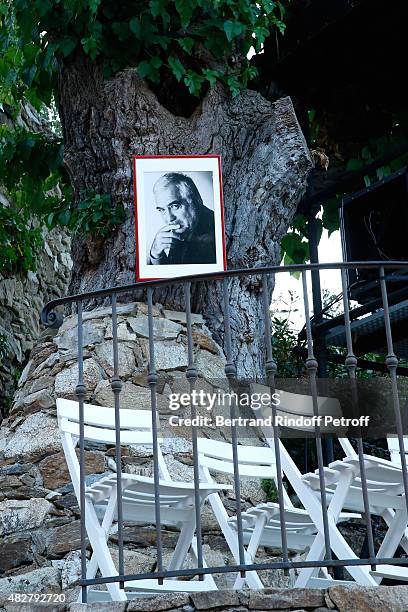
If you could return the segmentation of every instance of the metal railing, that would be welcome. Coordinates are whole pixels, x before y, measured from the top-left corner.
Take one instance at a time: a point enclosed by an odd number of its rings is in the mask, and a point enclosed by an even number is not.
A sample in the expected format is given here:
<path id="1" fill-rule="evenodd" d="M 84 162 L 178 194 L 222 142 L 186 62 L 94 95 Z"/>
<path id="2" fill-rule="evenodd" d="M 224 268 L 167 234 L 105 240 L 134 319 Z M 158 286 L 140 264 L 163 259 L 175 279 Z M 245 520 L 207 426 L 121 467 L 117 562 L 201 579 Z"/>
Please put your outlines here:
<path id="1" fill-rule="evenodd" d="M 192 426 L 192 439 L 197 548 L 197 568 L 167 571 L 163 570 L 163 550 L 161 537 L 158 450 L 157 397 L 158 375 L 155 362 L 155 348 L 153 318 L 153 292 L 156 288 L 172 285 L 183 285 L 185 301 L 188 364 L 186 377 L 192 391 L 198 375 L 194 360 L 193 331 L 190 300 L 191 284 L 209 281 L 223 284 L 225 375 L 232 387 L 238 374 L 232 357 L 234 339 L 231 330 L 229 295 L 229 279 L 253 276 L 262 279 L 265 340 L 265 373 L 268 386 L 274 390 L 277 365 L 274 359 L 268 285 L 268 278 L 276 274 L 300 272 L 302 279 L 307 351 L 305 367 L 309 381 L 314 415 L 319 415 L 317 380 L 318 362 L 314 353 L 314 333 L 309 304 L 308 271 L 339 271 L 343 292 L 343 312 L 347 353 L 344 361 L 353 389 L 353 402 L 358 402 L 356 380 L 358 360 L 353 351 L 353 339 L 350 316 L 349 292 L 346 273 L 348 269 L 375 269 L 378 273 L 387 350 L 385 361 L 388 370 L 402 469 L 403 495 L 408 508 L 408 478 L 397 374 L 398 360 L 394 352 L 387 289 L 387 275 L 394 269 L 408 271 L 408 262 L 354 262 L 348 263 L 313 264 L 235 270 L 166 280 L 150 281 L 103 289 L 53 300 L 44 307 L 41 321 L 48 326 L 58 327 L 64 318 L 54 310 L 59 306 L 76 305 L 78 329 L 78 383 L 75 390 L 79 405 L 79 441 L 81 532 L 81 574 L 82 601 L 87 602 L 87 586 L 117 582 L 123 589 L 129 581 L 156 578 L 159 586 L 167 578 L 198 576 L 201 581 L 206 574 L 240 572 L 243 578 L 248 571 L 283 569 L 287 573 L 289 569 L 367 566 L 375 567 L 383 564 L 408 565 L 408 558 L 380 558 L 376 556 L 371 520 L 370 504 L 362 439 L 357 437 L 357 444 L 369 556 L 365 558 L 332 558 L 326 479 L 320 427 L 315 424 L 315 439 L 325 551 L 325 559 L 292 561 L 289 556 L 285 520 L 284 487 L 282 472 L 279 428 L 273 427 L 273 438 L 276 466 L 281 538 L 282 560 L 258 563 L 245 563 L 238 452 L 239 440 L 235 424 L 231 426 L 231 432 L 239 559 L 239 564 L 219 567 L 206 567 L 203 558 L 201 512 L 199 486 L 200 482 L 196 428 Z M 118 368 L 117 299 L 122 294 L 140 293 L 141 288 L 146 290 L 149 334 L 149 366 L 147 379 L 151 392 L 153 444 L 153 476 L 154 480 L 157 566 L 156 571 L 126 575 L 124 569 L 123 516 L 121 495 L 117 500 L 119 575 L 86 579 L 86 531 L 84 510 L 86 491 L 84 453 L 84 405 L 86 390 L 84 382 L 83 319 L 83 306 L 85 302 L 99 298 L 109 298 L 111 305 L 113 340 L 113 374 L 111 381 L 114 400 L 116 443 L 117 490 L 122 491 L 120 423 L 120 404 L 122 385 Z M 231 416 L 235 417 L 237 406 L 231 401 Z M 276 418 L 276 406 L 272 403 L 272 418 Z M 192 404 L 192 418 L 195 409 Z"/>

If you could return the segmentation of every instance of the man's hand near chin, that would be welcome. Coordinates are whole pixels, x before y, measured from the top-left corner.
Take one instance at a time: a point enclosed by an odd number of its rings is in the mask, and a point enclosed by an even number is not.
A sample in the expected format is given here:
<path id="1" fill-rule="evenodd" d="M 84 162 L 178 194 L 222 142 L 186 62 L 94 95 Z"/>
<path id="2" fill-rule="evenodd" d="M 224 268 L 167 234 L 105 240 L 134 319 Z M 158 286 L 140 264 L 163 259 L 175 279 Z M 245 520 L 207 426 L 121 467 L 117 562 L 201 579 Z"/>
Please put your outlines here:
<path id="1" fill-rule="evenodd" d="M 150 264 L 159 265 L 166 262 L 170 250 L 175 249 L 183 242 L 182 238 L 175 233 L 175 231 L 180 229 L 180 225 L 176 223 L 170 223 L 170 224 L 163 226 L 157 233 L 150 249 Z"/>

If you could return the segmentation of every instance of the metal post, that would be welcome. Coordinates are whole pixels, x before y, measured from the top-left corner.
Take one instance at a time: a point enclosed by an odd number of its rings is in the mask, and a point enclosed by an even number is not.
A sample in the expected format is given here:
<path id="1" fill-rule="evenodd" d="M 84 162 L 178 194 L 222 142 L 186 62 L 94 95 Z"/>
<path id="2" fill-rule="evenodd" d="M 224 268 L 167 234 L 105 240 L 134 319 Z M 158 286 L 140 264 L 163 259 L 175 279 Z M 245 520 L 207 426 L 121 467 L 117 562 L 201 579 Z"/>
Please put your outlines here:
<path id="1" fill-rule="evenodd" d="M 78 347 L 78 383 L 76 387 L 76 395 L 78 399 L 79 407 L 79 454 L 80 476 L 80 512 L 81 556 L 81 579 L 86 580 L 86 511 L 85 488 L 85 480 L 86 476 L 85 472 L 84 449 L 84 402 L 86 391 L 83 374 L 83 324 L 82 317 L 83 305 L 81 299 L 77 303 L 77 313 L 78 333 L 77 337 Z M 87 586 L 81 586 L 81 597 L 82 603 L 87 603 Z"/>
<path id="2" fill-rule="evenodd" d="M 112 317 L 113 358 L 113 376 L 111 382 L 111 387 L 114 394 L 115 426 L 115 450 L 116 472 L 117 500 L 118 543 L 119 555 L 119 575 L 123 577 L 124 573 L 123 531 L 123 513 L 122 490 L 121 448 L 120 444 L 120 394 L 122 387 L 122 383 L 119 376 L 118 346 L 117 327 L 117 303 L 116 294 L 111 295 Z M 119 587 L 124 590 L 124 583 L 120 581 Z"/>
<path id="3" fill-rule="evenodd" d="M 312 295 L 314 318 L 314 322 L 317 326 L 323 319 L 321 312 L 323 308 L 322 296 L 319 270 L 313 270 L 311 274 Z M 310 263 L 319 263 L 316 215 L 316 210 L 310 209 L 308 217 L 308 231 L 310 258 Z M 327 351 L 324 338 L 320 337 L 314 339 L 314 349 L 318 364 L 317 374 L 319 378 L 327 378 Z M 329 438 L 322 440 L 324 462 L 326 466 L 334 460 L 333 440 Z"/>
<path id="4" fill-rule="evenodd" d="M 157 400 L 156 391 L 158 379 L 155 363 L 154 338 L 153 313 L 153 302 L 152 298 L 153 290 L 149 286 L 147 290 L 148 310 L 149 346 L 149 357 L 148 382 L 151 392 L 152 429 L 153 455 L 153 471 L 155 504 L 156 540 L 157 570 L 160 575 L 163 571 L 163 552 L 161 532 L 161 522 L 159 480 L 158 445 L 158 429 L 157 422 L 158 418 L 157 409 Z M 159 575 L 158 582 L 159 586 L 163 584 L 163 578 Z"/>
<path id="5" fill-rule="evenodd" d="M 307 341 L 308 349 L 308 356 L 306 360 L 306 367 L 309 379 L 312 396 L 313 410 L 314 417 L 319 417 L 317 387 L 316 382 L 317 362 L 314 356 L 312 335 L 310 318 L 308 292 L 306 271 L 302 271 L 303 298 L 306 324 Z M 322 444 L 320 427 L 317 423 L 315 428 L 317 459 L 318 463 L 319 483 L 322 512 L 325 547 L 325 558 L 331 560 L 332 558 L 327 507 L 327 501 L 323 459 Z"/>
<path id="6" fill-rule="evenodd" d="M 345 365 L 348 371 L 352 389 L 353 417 L 358 417 L 358 393 L 356 375 L 356 370 L 358 361 L 353 351 L 353 346 L 351 330 L 349 301 L 346 274 L 346 270 L 342 268 L 341 273 L 343 297 L 343 302 L 347 351 L 347 356 L 345 360 Z M 367 481 L 362 438 L 360 429 L 359 435 L 357 439 L 358 453 L 361 481 L 363 499 L 366 522 L 367 540 L 369 555 L 372 560 L 375 556 L 374 542 L 368 494 Z M 375 570 L 374 563 L 371 570 Z"/>
<path id="7" fill-rule="evenodd" d="M 386 331 L 387 349 L 386 364 L 390 374 L 392 396 L 400 453 L 402 473 L 406 506 L 408 512 L 408 475 L 402 422 L 399 395 L 398 390 L 397 377 L 398 359 L 394 352 L 388 300 L 384 267 L 380 267 L 380 283 L 383 306 L 385 331 Z"/>
<path id="8" fill-rule="evenodd" d="M 271 399 L 275 390 L 275 375 L 277 368 L 276 362 L 273 357 L 271 320 L 269 310 L 269 295 L 267 274 L 262 274 L 263 294 L 263 310 L 265 329 L 265 335 L 267 354 L 267 359 L 265 365 L 267 380 L 270 390 L 274 445 L 277 479 L 278 498 L 279 508 L 281 539 L 283 561 L 288 562 L 288 553 L 286 527 L 282 473 L 280 450 L 279 440 L 280 436 L 279 428 L 276 422 L 277 411 L 275 403 Z M 288 577 L 289 573 L 288 568 L 284 568 L 284 575 Z"/>
<path id="9" fill-rule="evenodd" d="M 202 537 L 201 514 L 201 502 L 199 489 L 200 483 L 198 460 L 197 429 L 196 425 L 192 425 L 193 472 L 196 528 L 197 552 L 197 559 L 198 569 L 203 569 Z M 198 376 L 194 361 L 193 346 L 191 311 L 191 283 L 187 281 L 184 285 L 187 332 L 188 350 L 188 364 L 186 376 L 189 383 L 190 393 L 190 398 Z M 197 416 L 195 402 L 190 402 L 192 423 L 194 423 Z M 200 572 L 198 575 L 200 581 L 204 581 L 204 575 Z"/>
<path id="10" fill-rule="evenodd" d="M 230 415 L 232 420 L 231 431 L 234 478 L 234 489 L 236 500 L 237 528 L 239 558 L 241 566 L 245 564 L 245 555 L 243 537 L 241 498 L 240 486 L 239 465 L 237 443 L 237 435 L 235 422 L 236 414 L 236 403 L 234 398 L 231 398 L 230 405 Z M 224 314 L 225 336 L 225 344 L 226 358 L 225 373 L 229 383 L 229 388 L 233 390 L 233 383 L 236 378 L 236 367 L 232 357 L 232 347 L 229 298 L 228 285 L 228 279 L 223 279 L 223 300 Z M 242 578 L 245 578 L 246 572 L 241 570 L 240 574 Z"/>

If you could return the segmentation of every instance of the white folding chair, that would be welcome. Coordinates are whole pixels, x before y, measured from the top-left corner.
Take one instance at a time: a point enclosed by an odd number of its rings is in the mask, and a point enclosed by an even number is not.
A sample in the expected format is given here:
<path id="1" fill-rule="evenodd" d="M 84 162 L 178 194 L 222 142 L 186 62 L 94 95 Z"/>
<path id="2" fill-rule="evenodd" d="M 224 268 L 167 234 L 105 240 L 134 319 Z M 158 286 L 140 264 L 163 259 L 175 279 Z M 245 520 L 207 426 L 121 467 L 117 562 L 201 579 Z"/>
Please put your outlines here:
<path id="1" fill-rule="evenodd" d="M 399 544 L 406 546 L 407 512 L 401 469 L 389 462 L 379 463 L 376 457 L 373 462 L 366 454 L 364 459 L 370 514 L 382 516 L 388 525 L 388 530 L 377 553 L 377 558 L 392 558 Z M 360 470 L 360 466 L 358 458 L 349 457 L 339 461 L 332 462 L 325 470 L 325 481 L 327 493 L 332 496 L 331 503 L 337 496 L 337 506 L 347 509 L 364 512 L 364 508 Z M 371 571 L 369 567 L 361 567 L 377 585 L 382 577 L 395 577 L 397 572 L 399 579 L 405 571 L 405 580 L 408 580 L 408 570 L 401 568 L 395 573 L 393 566 L 388 566 L 379 565 L 377 571 Z M 319 479 L 316 473 L 303 475 L 303 481 L 308 484 L 318 497 L 320 492 Z M 320 538 L 320 552 L 324 547 L 324 541 Z M 318 549 L 319 543 L 316 543 L 315 554 L 319 554 Z M 352 574 L 351 567 L 346 569 Z"/>
<path id="2" fill-rule="evenodd" d="M 382 516 L 388 528 L 387 534 L 376 556 L 391 558 L 399 545 L 408 553 L 408 527 L 399 442 L 396 436 L 390 435 L 386 437 L 390 455 L 390 461 L 373 455 L 364 454 L 365 466 L 369 467 L 370 483 L 369 492 L 370 510 L 371 514 Z M 344 502 L 345 508 L 362 506 L 361 488 L 357 465 L 358 461 L 358 454 L 348 439 L 339 438 L 339 442 L 346 456 L 344 461 L 355 465 L 356 483 L 351 488 Z M 392 579 L 408 581 L 408 568 L 402 566 L 384 565 L 379 565 L 376 570 L 371 572 L 379 584 L 384 577 Z M 404 440 L 405 453 L 408 454 L 408 440 L 405 435 Z"/>
<path id="3" fill-rule="evenodd" d="M 387 436 L 387 441 L 388 449 L 390 453 L 390 459 L 393 464 L 401 468 L 401 459 L 399 443 L 398 436 L 394 435 Z M 405 435 L 403 439 L 405 455 L 408 455 L 408 437 Z"/>
<path id="4" fill-rule="evenodd" d="M 408 543 L 405 534 L 407 526 L 407 513 L 401 467 L 387 460 L 365 455 L 365 462 L 370 509 L 370 513 L 382 516 L 390 527 L 377 554 L 378 557 L 391 558 L 400 543 L 405 547 Z M 362 490 L 359 459 L 349 440 L 346 439 L 338 427 L 331 432 L 337 435 L 347 455 L 344 460 L 334 462 L 324 469 L 325 483 L 328 505 L 329 532 L 331 549 L 339 559 L 354 559 L 358 558 L 347 543 L 337 527 L 342 510 L 360 513 L 365 512 Z M 282 443 L 280 443 L 282 469 L 306 509 L 318 528 L 319 532 L 309 552 L 307 559 L 316 561 L 324 558 L 325 547 L 324 532 L 321 515 L 320 482 L 318 472 L 302 475 Z M 281 400 L 278 413 L 313 416 L 313 401 L 311 396 L 279 391 Z M 357 583 L 364 585 L 377 585 L 381 576 L 385 576 L 386 567 L 375 572 L 371 571 L 369 566 L 346 566 L 347 570 Z M 342 416 L 341 408 L 337 399 L 318 397 L 318 415 Z M 303 568 L 300 573 L 295 586 L 302 587 L 311 584 L 312 579 L 315 586 L 319 586 L 315 574 L 319 571 L 315 568 Z M 269 445 L 274 449 L 273 430 L 264 426 L 263 431 Z M 328 432 L 327 428 L 321 428 L 322 432 Z M 266 410 L 262 409 L 263 416 L 266 416 Z M 303 428 L 312 430 L 313 426 Z"/>
<path id="5" fill-rule="evenodd" d="M 93 553 L 87 568 L 87 579 L 94 578 L 99 568 L 103 577 L 119 575 L 107 545 L 110 528 L 116 519 L 118 493 L 116 475 L 112 474 L 87 487 L 85 493 L 85 520 L 86 530 Z M 189 550 L 196 559 L 196 545 L 194 536 L 196 527 L 195 512 L 194 483 L 172 481 L 160 449 L 158 450 L 160 505 L 161 524 L 180 528 L 180 535 L 167 570 L 176 570 L 181 568 Z M 122 490 L 123 520 L 151 524 L 155 522 L 155 499 L 153 478 L 122 473 Z M 79 406 L 78 402 L 57 398 L 57 414 L 64 452 L 75 493 L 80 505 L 80 470 L 75 448 L 79 439 Z M 209 573 L 202 581 L 181 581 L 172 579 L 164 580 L 163 585 L 159 585 L 157 579 L 126 581 L 126 591 L 120 589 L 118 583 L 108 583 L 107 588 L 112 600 L 125 601 L 136 592 L 154 592 L 173 591 L 192 592 L 218 589 L 212 577 Z M 115 444 L 115 422 L 114 409 L 84 403 L 84 439 L 105 444 Z M 120 409 L 121 445 L 153 445 L 151 411 Z M 200 502 L 201 507 L 209 495 L 232 487 L 223 485 L 199 483 Z M 93 594 L 100 599 L 100 591 Z"/>
<path id="6" fill-rule="evenodd" d="M 242 513 L 243 542 L 247 546 L 244 550 L 245 563 L 253 565 L 259 546 L 278 548 L 282 546 L 279 504 L 268 502 L 259 504 Z M 283 488 L 285 521 L 288 551 L 303 552 L 312 546 L 318 531 L 308 512 L 294 507 L 285 489 Z M 214 483 L 212 473 L 234 475 L 232 445 L 228 443 L 206 439 L 198 439 L 198 457 L 201 479 L 208 483 Z M 275 455 L 269 447 L 242 446 L 237 446 L 239 478 L 272 479 L 277 485 L 277 476 Z M 239 563 L 239 554 L 237 534 L 238 526 L 236 516 L 229 517 L 218 493 L 212 493 L 209 498 L 214 514 L 236 562 Z M 263 589 L 264 585 L 255 571 L 247 571 L 245 579 L 238 575 L 233 588 L 239 589 L 243 587 L 245 582 L 252 589 Z M 339 522 L 359 515 L 344 514 L 338 517 Z M 327 579 L 328 573 L 322 570 Z"/>
<path id="7" fill-rule="evenodd" d="M 303 476 L 280 439 L 279 444 L 282 470 L 318 531 L 307 557 L 307 561 L 319 561 L 324 559 L 325 547 L 324 528 L 321 501 L 318 495 L 319 481 L 317 474 L 313 474 L 312 483 L 307 474 Z M 359 513 L 365 510 L 360 505 L 354 506 L 345 506 L 344 502 L 354 477 L 352 465 L 343 464 L 336 472 L 330 472 L 330 468 L 325 468 L 326 487 L 331 482 L 333 489 L 329 490 L 327 514 L 328 518 L 328 527 L 331 550 L 340 559 L 357 559 L 357 557 L 342 535 L 337 526 L 343 514 L 343 510 L 348 510 Z M 280 404 L 277 408 L 278 415 L 294 418 L 299 417 L 313 417 L 313 399 L 311 396 L 275 390 L 280 395 Z M 320 569 L 311 567 L 302 569 L 299 574 L 295 586 L 300 587 L 307 586 L 323 586 L 327 578 L 320 579 L 318 576 Z M 320 416 L 333 416 L 337 417 L 342 415 L 340 404 L 336 398 L 318 397 L 318 412 Z M 369 567 L 363 566 L 346 566 L 347 570 L 357 583 L 364 585 L 377 585 L 375 578 L 371 575 Z M 264 426 L 262 430 L 266 440 L 271 449 L 275 449 L 272 427 Z M 269 417 L 271 413 L 271 408 L 263 406 L 256 413 L 257 417 Z M 334 433 L 342 435 L 338 428 L 321 426 L 322 433 Z M 268 392 L 268 388 L 260 385 L 253 385 L 251 389 L 263 392 Z M 306 433 L 314 430 L 313 424 L 298 428 Z"/>

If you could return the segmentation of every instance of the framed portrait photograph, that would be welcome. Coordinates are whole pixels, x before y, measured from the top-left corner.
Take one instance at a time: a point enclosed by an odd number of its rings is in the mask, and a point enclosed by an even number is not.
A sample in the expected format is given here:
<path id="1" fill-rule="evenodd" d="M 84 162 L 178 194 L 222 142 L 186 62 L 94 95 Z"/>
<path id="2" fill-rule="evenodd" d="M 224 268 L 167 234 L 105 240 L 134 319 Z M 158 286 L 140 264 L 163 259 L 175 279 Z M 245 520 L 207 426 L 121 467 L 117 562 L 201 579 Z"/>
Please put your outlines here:
<path id="1" fill-rule="evenodd" d="M 173 278 L 179 276 L 225 271 L 226 264 L 221 164 L 220 155 L 199 155 L 183 156 L 133 156 L 134 180 L 135 225 L 136 245 L 136 277 L 137 281 Z"/>

